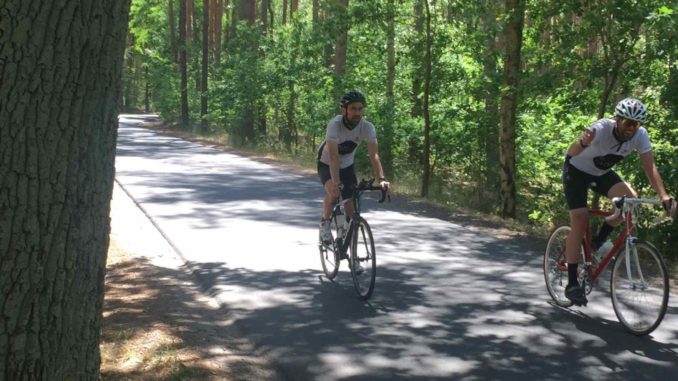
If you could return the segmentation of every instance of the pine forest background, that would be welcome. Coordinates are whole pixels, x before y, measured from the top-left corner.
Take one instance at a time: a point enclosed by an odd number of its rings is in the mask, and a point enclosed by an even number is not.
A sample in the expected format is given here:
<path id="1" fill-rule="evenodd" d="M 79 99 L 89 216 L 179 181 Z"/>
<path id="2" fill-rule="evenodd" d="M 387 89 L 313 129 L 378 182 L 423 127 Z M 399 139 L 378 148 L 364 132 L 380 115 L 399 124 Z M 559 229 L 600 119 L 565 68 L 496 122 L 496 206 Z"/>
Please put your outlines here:
<path id="1" fill-rule="evenodd" d="M 518 220 L 545 230 L 568 219 L 560 177 L 565 150 L 592 121 L 611 115 L 615 102 L 627 96 L 639 97 L 650 109 L 651 119 L 646 125 L 653 141 L 654 154 L 669 193 L 678 196 L 678 127 L 678 1 L 643 0 L 212 0 L 133 0 L 124 72 L 124 91 L 122 103 L 127 111 L 157 111 L 166 122 L 195 133 L 228 136 L 230 144 L 294 157 L 312 164 L 328 120 L 338 112 L 337 102 L 341 93 L 355 88 L 368 96 L 367 118 L 377 126 L 380 152 L 388 178 L 401 190 L 449 205 Z M 678 258 L 676 222 L 641 231 L 669 257 Z M 631 156 L 615 168 L 642 195 L 655 197 L 635 155 Z M 356 165 L 369 176 L 370 166 L 366 154 L 358 152 Z"/>

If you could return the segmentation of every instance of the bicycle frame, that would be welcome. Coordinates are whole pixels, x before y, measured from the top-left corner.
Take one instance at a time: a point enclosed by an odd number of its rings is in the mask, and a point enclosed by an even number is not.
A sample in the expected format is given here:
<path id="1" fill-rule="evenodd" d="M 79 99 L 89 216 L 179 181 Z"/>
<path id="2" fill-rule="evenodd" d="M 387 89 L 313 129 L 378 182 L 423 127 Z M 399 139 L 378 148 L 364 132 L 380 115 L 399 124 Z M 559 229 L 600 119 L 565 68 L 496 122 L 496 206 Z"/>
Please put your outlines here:
<path id="1" fill-rule="evenodd" d="M 621 207 L 620 213 L 624 221 L 624 229 L 614 243 L 613 246 L 605 256 L 601 258 L 598 264 L 594 266 L 592 261 L 593 253 L 591 244 L 592 240 L 592 234 L 588 218 L 586 224 L 584 243 L 584 256 L 586 265 L 591 267 L 590 275 L 591 281 L 595 283 L 610 263 L 616 257 L 623 244 L 625 246 L 627 273 L 631 275 L 631 265 L 630 267 L 631 256 L 629 252 L 631 247 L 637 240 L 635 233 L 633 221 L 636 206 L 643 203 L 652 204 L 657 204 L 656 200 L 651 199 L 625 198 Z M 589 216 L 606 217 L 611 216 L 614 212 L 590 209 Z M 641 272 L 640 277 L 643 283 L 644 281 L 643 276 Z"/>
<path id="2" fill-rule="evenodd" d="M 360 215 L 360 197 L 363 191 L 361 191 L 354 189 L 352 197 L 347 199 L 342 199 L 334 206 L 333 216 L 341 212 L 340 208 L 350 201 L 353 201 L 353 215 L 350 220 L 348 231 L 346 232 L 344 237 L 338 237 L 340 240 L 343 239 L 338 247 L 339 253 L 341 255 L 347 254 L 349 247 L 351 241 L 356 228 L 356 223 L 355 223 Z"/>

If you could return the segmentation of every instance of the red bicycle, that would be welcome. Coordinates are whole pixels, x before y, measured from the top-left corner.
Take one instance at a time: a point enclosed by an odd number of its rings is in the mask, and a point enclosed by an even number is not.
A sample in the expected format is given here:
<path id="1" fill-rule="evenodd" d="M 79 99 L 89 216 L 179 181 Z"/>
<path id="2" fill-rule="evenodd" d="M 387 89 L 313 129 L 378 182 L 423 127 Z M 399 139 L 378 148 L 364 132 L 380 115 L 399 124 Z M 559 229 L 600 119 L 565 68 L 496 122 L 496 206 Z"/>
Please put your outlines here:
<path id="1" fill-rule="evenodd" d="M 600 258 L 594 256 L 591 245 L 592 234 L 587 222 L 584 239 L 582 243 L 578 279 L 585 286 L 586 294 L 590 293 L 609 264 L 613 264 L 610 279 L 610 292 L 613 308 L 620 323 L 630 332 L 636 335 L 645 335 L 650 333 L 660 324 L 667 310 L 669 291 L 669 277 L 665 263 L 659 252 L 651 243 L 638 239 L 634 234 L 634 221 L 638 207 L 643 204 L 662 205 L 660 200 L 625 197 L 613 199 L 615 213 L 590 209 L 589 216 L 608 217 L 619 212 L 624 220 L 624 229 L 615 241 L 611 250 Z M 567 262 L 565 255 L 565 242 L 571 226 L 560 226 L 554 230 L 549 239 L 543 261 L 544 273 L 547 290 L 556 304 L 563 307 L 570 307 L 573 303 L 563 295 L 568 281 Z"/>

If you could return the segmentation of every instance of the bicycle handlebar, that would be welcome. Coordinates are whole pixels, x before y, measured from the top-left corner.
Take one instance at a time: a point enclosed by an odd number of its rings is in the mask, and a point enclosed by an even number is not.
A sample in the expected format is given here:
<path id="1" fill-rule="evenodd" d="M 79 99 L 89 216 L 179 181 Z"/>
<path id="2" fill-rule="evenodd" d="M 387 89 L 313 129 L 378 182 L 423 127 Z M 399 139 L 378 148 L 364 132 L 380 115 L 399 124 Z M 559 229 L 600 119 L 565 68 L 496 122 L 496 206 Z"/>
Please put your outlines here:
<path id="1" fill-rule="evenodd" d="M 383 203 L 387 197 L 390 202 L 390 195 L 388 194 L 388 190 L 384 190 L 381 186 L 376 186 L 372 185 L 376 179 L 373 178 L 368 180 L 363 179 L 354 189 L 355 192 L 368 191 L 381 191 L 381 197 L 377 203 Z"/>
<path id="2" fill-rule="evenodd" d="M 611 200 L 615 208 L 612 216 L 616 216 L 620 213 L 641 204 L 658 205 L 663 205 L 663 202 L 660 200 L 648 198 L 641 198 L 622 196 L 624 197 L 616 197 Z M 654 219 L 652 223 L 657 223 L 662 222 L 666 220 L 670 220 L 674 219 L 670 216 L 669 211 L 665 211 L 664 215 Z"/>

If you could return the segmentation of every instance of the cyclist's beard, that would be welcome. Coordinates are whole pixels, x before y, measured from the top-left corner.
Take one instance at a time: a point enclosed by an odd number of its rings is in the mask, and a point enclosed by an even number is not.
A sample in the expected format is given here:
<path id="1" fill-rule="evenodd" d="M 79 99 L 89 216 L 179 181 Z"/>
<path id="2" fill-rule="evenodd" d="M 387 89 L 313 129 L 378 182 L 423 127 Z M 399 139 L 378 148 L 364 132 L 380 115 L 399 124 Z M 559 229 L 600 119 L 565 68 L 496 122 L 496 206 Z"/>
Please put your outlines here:
<path id="1" fill-rule="evenodd" d="M 616 140 L 621 143 L 624 143 L 630 140 L 634 136 L 636 131 L 633 131 L 633 133 L 629 135 L 626 134 L 626 132 L 622 132 L 622 128 L 618 126 L 615 126 L 614 132 L 613 134 Z"/>
<path id="2" fill-rule="evenodd" d="M 345 114 L 343 117 L 343 122 L 347 129 L 352 130 L 359 124 L 362 117 L 357 117 L 357 119 L 353 121 L 354 120 L 349 119 Z"/>

